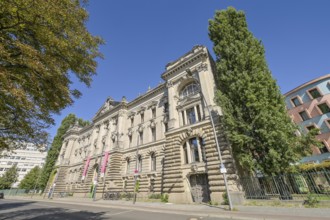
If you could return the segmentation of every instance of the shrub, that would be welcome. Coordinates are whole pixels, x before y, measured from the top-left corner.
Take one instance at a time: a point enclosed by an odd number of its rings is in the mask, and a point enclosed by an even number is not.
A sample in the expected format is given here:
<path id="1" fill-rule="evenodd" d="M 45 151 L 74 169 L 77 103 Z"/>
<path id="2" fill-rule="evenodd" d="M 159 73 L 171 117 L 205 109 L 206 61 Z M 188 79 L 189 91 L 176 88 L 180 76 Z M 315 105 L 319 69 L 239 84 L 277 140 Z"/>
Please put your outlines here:
<path id="1" fill-rule="evenodd" d="M 169 198 L 168 194 L 162 194 L 161 197 L 161 202 L 167 203 L 168 202 L 168 198 Z"/>
<path id="2" fill-rule="evenodd" d="M 223 200 L 222 205 L 229 205 L 229 203 L 228 196 L 226 192 L 225 191 L 222 195 Z"/>
<path id="3" fill-rule="evenodd" d="M 152 194 L 147 197 L 150 199 L 161 199 L 162 195 L 161 197 L 161 194 Z"/>
<path id="4" fill-rule="evenodd" d="M 317 198 L 311 194 L 308 194 L 307 198 L 304 202 L 305 207 L 309 207 L 312 208 L 317 207 L 317 206 L 319 202 Z"/>

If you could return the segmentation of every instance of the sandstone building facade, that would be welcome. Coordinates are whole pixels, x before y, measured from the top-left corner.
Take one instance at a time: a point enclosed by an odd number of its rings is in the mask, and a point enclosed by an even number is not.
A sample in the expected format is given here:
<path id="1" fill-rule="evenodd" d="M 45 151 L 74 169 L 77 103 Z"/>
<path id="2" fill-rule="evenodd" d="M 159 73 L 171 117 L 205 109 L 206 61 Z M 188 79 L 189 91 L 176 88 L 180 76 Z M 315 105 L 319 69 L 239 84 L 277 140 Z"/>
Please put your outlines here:
<path id="1" fill-rule="evenodd" d="M 215 121 L 216 132 L 224 164 L 227 169 L 228 184 L 231 192 L 238 191 L 235 168 L 230 149 L 218 120 L 221 115 L 221 110 L 214 102 L 215 83 L 213 76 L 214 61 L 204 46 L 195 46 L 193 49 L 175 61 L 167 65 L 165 72 L 160 76 L 164 81 L 155 88 L 129 102 L 124 97 L 120 102 L 108 98 L 96 114 L 89 126 L 82 128 L 74 126 L 65 134 L 62 148 L 57 163 L 58 169 L 55 184 L 54 192 L 71 192 L 74 196 L 86 197 L 97 184 L 96 196 L 100 198 L 105 191 L 121 192 L 133 192 L 135 180 L 139 181 L 139 196 L 164 193 L 169 194 L 169 202 L 185 203 L 215 201 L 219 201 L 225 189 L 224 181 L 219 169 L 220 162 L 210 118 L 211 114 Z"/>

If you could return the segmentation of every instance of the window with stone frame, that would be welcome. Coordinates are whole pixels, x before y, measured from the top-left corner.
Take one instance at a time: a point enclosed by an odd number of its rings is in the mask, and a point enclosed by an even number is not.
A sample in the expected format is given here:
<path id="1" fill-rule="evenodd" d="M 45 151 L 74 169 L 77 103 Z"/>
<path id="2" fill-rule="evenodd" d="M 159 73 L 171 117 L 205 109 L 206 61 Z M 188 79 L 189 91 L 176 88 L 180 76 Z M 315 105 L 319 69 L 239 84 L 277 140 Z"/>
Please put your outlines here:
<path id="1" fill-rule="evenodd" d="M 166 122 L 164 122 L 164 131 L 167 132 L 168 130 L 168 123 Z"/>
<path id="2" fill-rule="evenodd" d="M 134 118 L 135 117 L 131 116 L 130 121 L 131 123 L 131 127 L 135 126 L 134 125 Z"/>
<path id="3" fill-rule="evenodd" d="M 126 160 L 126 174 L 129 174 L 130 172 L 130 160 L 128 157 Z"/>
<path id="4" fill-rule="evenodd" d="M 330 152 L 329 151 L 325 144 L 323 142 L 323 146 L 319 148 L 321 154 L 326 153 Z"/>
<path id="5" fill-rule="evenodd" d="M 182 111 L 181 112 L 182 123 L 183 125 L 187 125 L 194 124 L 201 120 L 201 118 L 200 105 L 195 105 L 195 106 L 188 108 Z"/>
<path id="6" fill-rule="evenodd" d="M 143 143 L 143 131 L 139 132 L 139 145 L 142 145 Z"/>
<path id="7" fill-rule="evenodd" d="M 138 155 L 138 164 L 137 162 L 138 168 L 137 166 L 138 172 L 142 172 L 142 164 L 143 160 L 142 162 L 142 156 L 140 155 Z"/>
<path id="8" fill-rule="evenodd" d="M 150 165 L 151 171 L 156 171 L 156 157 L 155 152 L 152 152 L 150 155 Z"/>
<path id="9" fill-rule="evenodd" d="M 322 113 L 323 114 L 329 113 L 330 111 L 330 109 L 328 105 L 326 104 L 328 103 L 324 103 L 317 105 L 317 106 L 320 110 Z"/>
<path id="10" fill-rule="evenodd" d="M 183 158 L 182 156 L 183 162 L 183 164 L 187 164 L 191 163 L 200 162 L 204 161 L 205 158 L 203 146 L 204 146 L 204 142 L 202 138 L 197 137 L 193 137 L 188 140 L 183 144 L 182 148 Z"/>
<path id="11" fill-rule="evenodd" d="M 314 99 L 318 98 L 322 96 L 317 88 L 313 88 L 313 89 L 308 90 L 308 92 L 311 98 Z"/>
<path id="12" fill-rule="evenodd" d="M 132 135 L 130 135 L 128 136 L 129 140 L 129 147 L 132 147 Z"/>
<path id="13" fill-rule="evenodd" d="M 156 127 L 152 127 L 154 128 L 151 128 L 151 132 L 152 142 L 155 142 L 156 140 Z"/>
<path id="14" fill-rule="evenodd" d="M 309 132 L 310 131 L 314 129 L 316 129 L 315 125 L 308 125 L 310 126 L 306 126 L 306 128 Z"/>
<path id="15" fill-rule="evenodd" d="M 299 112 L 299 114 L 302 120 L 305 121 L 309 119 L 309 117 L 306 111 L 303 111 Z"/>
<path id="16" fill-rule="evenodd" d="M 156 108 L 153 108 L 151 109 L 152 113 L 152 117 L 153 119 L 156 118 Z"/>
<path id="17" fill-rule="evenodd" d="M 294 107 L 300 106 L 302 104 L 299 99 L 298 97 L 295 97 L 291 99 L 292 104 L 293 102 Z"/>
<path id="18" fill-rule="evenodd" d="M 144 123 L 144 115 L 143 111 L 140 115 L 141 121 L 141 123 Z"/>

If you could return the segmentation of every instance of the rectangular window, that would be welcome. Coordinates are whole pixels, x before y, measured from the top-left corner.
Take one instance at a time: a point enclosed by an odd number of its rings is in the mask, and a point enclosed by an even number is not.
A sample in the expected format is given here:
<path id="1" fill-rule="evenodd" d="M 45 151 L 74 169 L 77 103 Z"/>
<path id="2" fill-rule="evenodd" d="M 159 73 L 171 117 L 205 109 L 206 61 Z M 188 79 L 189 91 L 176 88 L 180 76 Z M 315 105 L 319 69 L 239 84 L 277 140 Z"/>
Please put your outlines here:
<path id="1" fill-rule="evenodd" d="M 186 124 L 185 119 L 184 111 L 181 112 L 182 116 L 182 122 L 184 126 Z"/>
<path id="2" fill-rule="evenodd" d="M 131 119 L 131 127 L 135 126 L 134 125 L 134 117 L 131 117 L 130 121 Z"/>
<path id="3" fill-rule="evenodd" d="M 198 121 L 201 121 L 202 117 L 201 119 L 200 107 L 198 104 L 196 107 L 197 111 Z"/>
<path id="4" fill-rule="evenodd" d="M 305 121 L 309 119 L 309 118 L 306 111 L 301 111 L 303 112 L 299 112 L 299 114 L 303 121 Z"/>
<path id="5" fill-rule="evenodd" d="M 152 118 L 156 118 L 156 108 L 153 108 L 152 111 Z"/>
<path id="6" fill-rule="evenodd" d="M 139 133 L 139 137 L 140 143 L 138 144 L 143 144 L 143 132 L 141 132 Z"/>
<path id="7" fill-rule="evenodd" d="M 197 138 L 192 138 L 194 139 L 190 139 L 189 142 L 191 150 L 192 162 L 200 162 L 199 152 L 198 151 L 198 147 Z"/>
<path id="8" fill-rule="evenodd" d="M 144 113 L 142 113 L 140 114 L 141 118 L 141 123 L 144 123 Z"/>
<path id="9" fill-rule="evenodd" d="M 329 151 L 325 144 L 323 144 L 323 147 L 319 148 L 319 149 L 321 153 L 321 154 L 326 153 L 330 152 Z"/>
<path id="10" fill-rule="evenodd" d="M 164 123 L 165 132 L 169 131 L 168 130 L 168 123 Z"/>
<path id="11" fill-rule="evenodd" d="M 315 89 L 308 90 L 308 92 L 313 99 L 315 99 L 319 97 L 321 97 L 321 95 L 317 88 L 313 88 Z"/>
<path id="12" fill-rule="evenodd" d="M 129 136 L 129 147 L 133 146 L 132 145 L 132 136 L 133 135 Z"/>
<path id="13" fill-rule="evenodd" d="M 296 107 L 301 105 L 301 103 L 299 99 L 297 98 L 299 97 L 294 97 L 296 98 L 292 98 L 291 100 L 294 106 Z"/>
<path id="14" fill-rule="evenodd" d="M 151 128 L 152 141 L 154 141 L 152 142 L 156 141 L 156 128 Z"/>
<path id="15" fill-rule="evenodd" d="M 310 130 L 317 128 L 313 125 L 309 125 L 311 126 L 307 126 L 306 128 L 308 131 L 312 131 Z"/>
<path id="16" fill-rule="evenodd" d="M 188 160 L 187 148 L 187 144 L 185 143 L 184 142 L 183 151 L 183 161 L 184 159 L 183 163 L 186 164 L 188 164 L 189 161 Z"/>
<path id="17" fill-rule="evenodd" d="M 168 103 L 164 103 L 164 113 L 168 113 L 169 109 L 169 107 Z"/>
<path id="18" fill-rule="evenodd" d="M 186 114 L 188 118 L 189 124 L 193 124 L 196 123 L 196 115 L 194 109 L 195 108 L 191 108 L 186 110 Z"/>
<path id="19" fill-rule="evenodd" d="M 330 108 L 329 107 L 326 103 L 321 103 L 323 104 L 318 105 L 318 107 L 323 114 L 329 113 L 330 112 Z"/>

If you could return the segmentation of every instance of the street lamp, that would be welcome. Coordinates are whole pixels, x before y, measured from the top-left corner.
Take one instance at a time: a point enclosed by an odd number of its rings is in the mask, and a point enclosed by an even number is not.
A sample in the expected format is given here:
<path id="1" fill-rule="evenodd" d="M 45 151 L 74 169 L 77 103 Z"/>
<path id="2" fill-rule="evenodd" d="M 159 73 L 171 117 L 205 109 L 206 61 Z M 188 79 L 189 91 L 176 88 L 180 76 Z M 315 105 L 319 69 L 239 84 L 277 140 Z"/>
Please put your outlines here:
<path id="1" fill-rule="evenodd" d="M 229 190 L 227 182 L 227 175 L 226 177 L 227 170 L 224 165 L 218 141 L 215 127 L 212 115 L 209 107 L 203 93 L 201 89 L 200 81 L 193 76 L 193 74 L 190 69 L 186 69 L 187 75 L 192 77 L 192 78 L 199 87 L 199 91 L 203 101 L 207 109 L 210 119 L 212 126 L 214 137 L 216 144 L 220 162 L 220 173 L 223 174 L 224 181 L 227 195 L 229 204 L 229 209 L 233 211 L 233 207 L 230 194 L 229 195 Z"/>
<path id="2" fill-rule="evenodd" d="M 134 173 L 134 190 L 133 188 L 134 195 L 133 200 L 133 204 L 135 204 L 137 195 L 137 179 L 139 174 L 138 165 L 138 158 L 139 144 L 140 138 L 138 134 L 137 144 L 136 151 L 136 161 Z"/>

